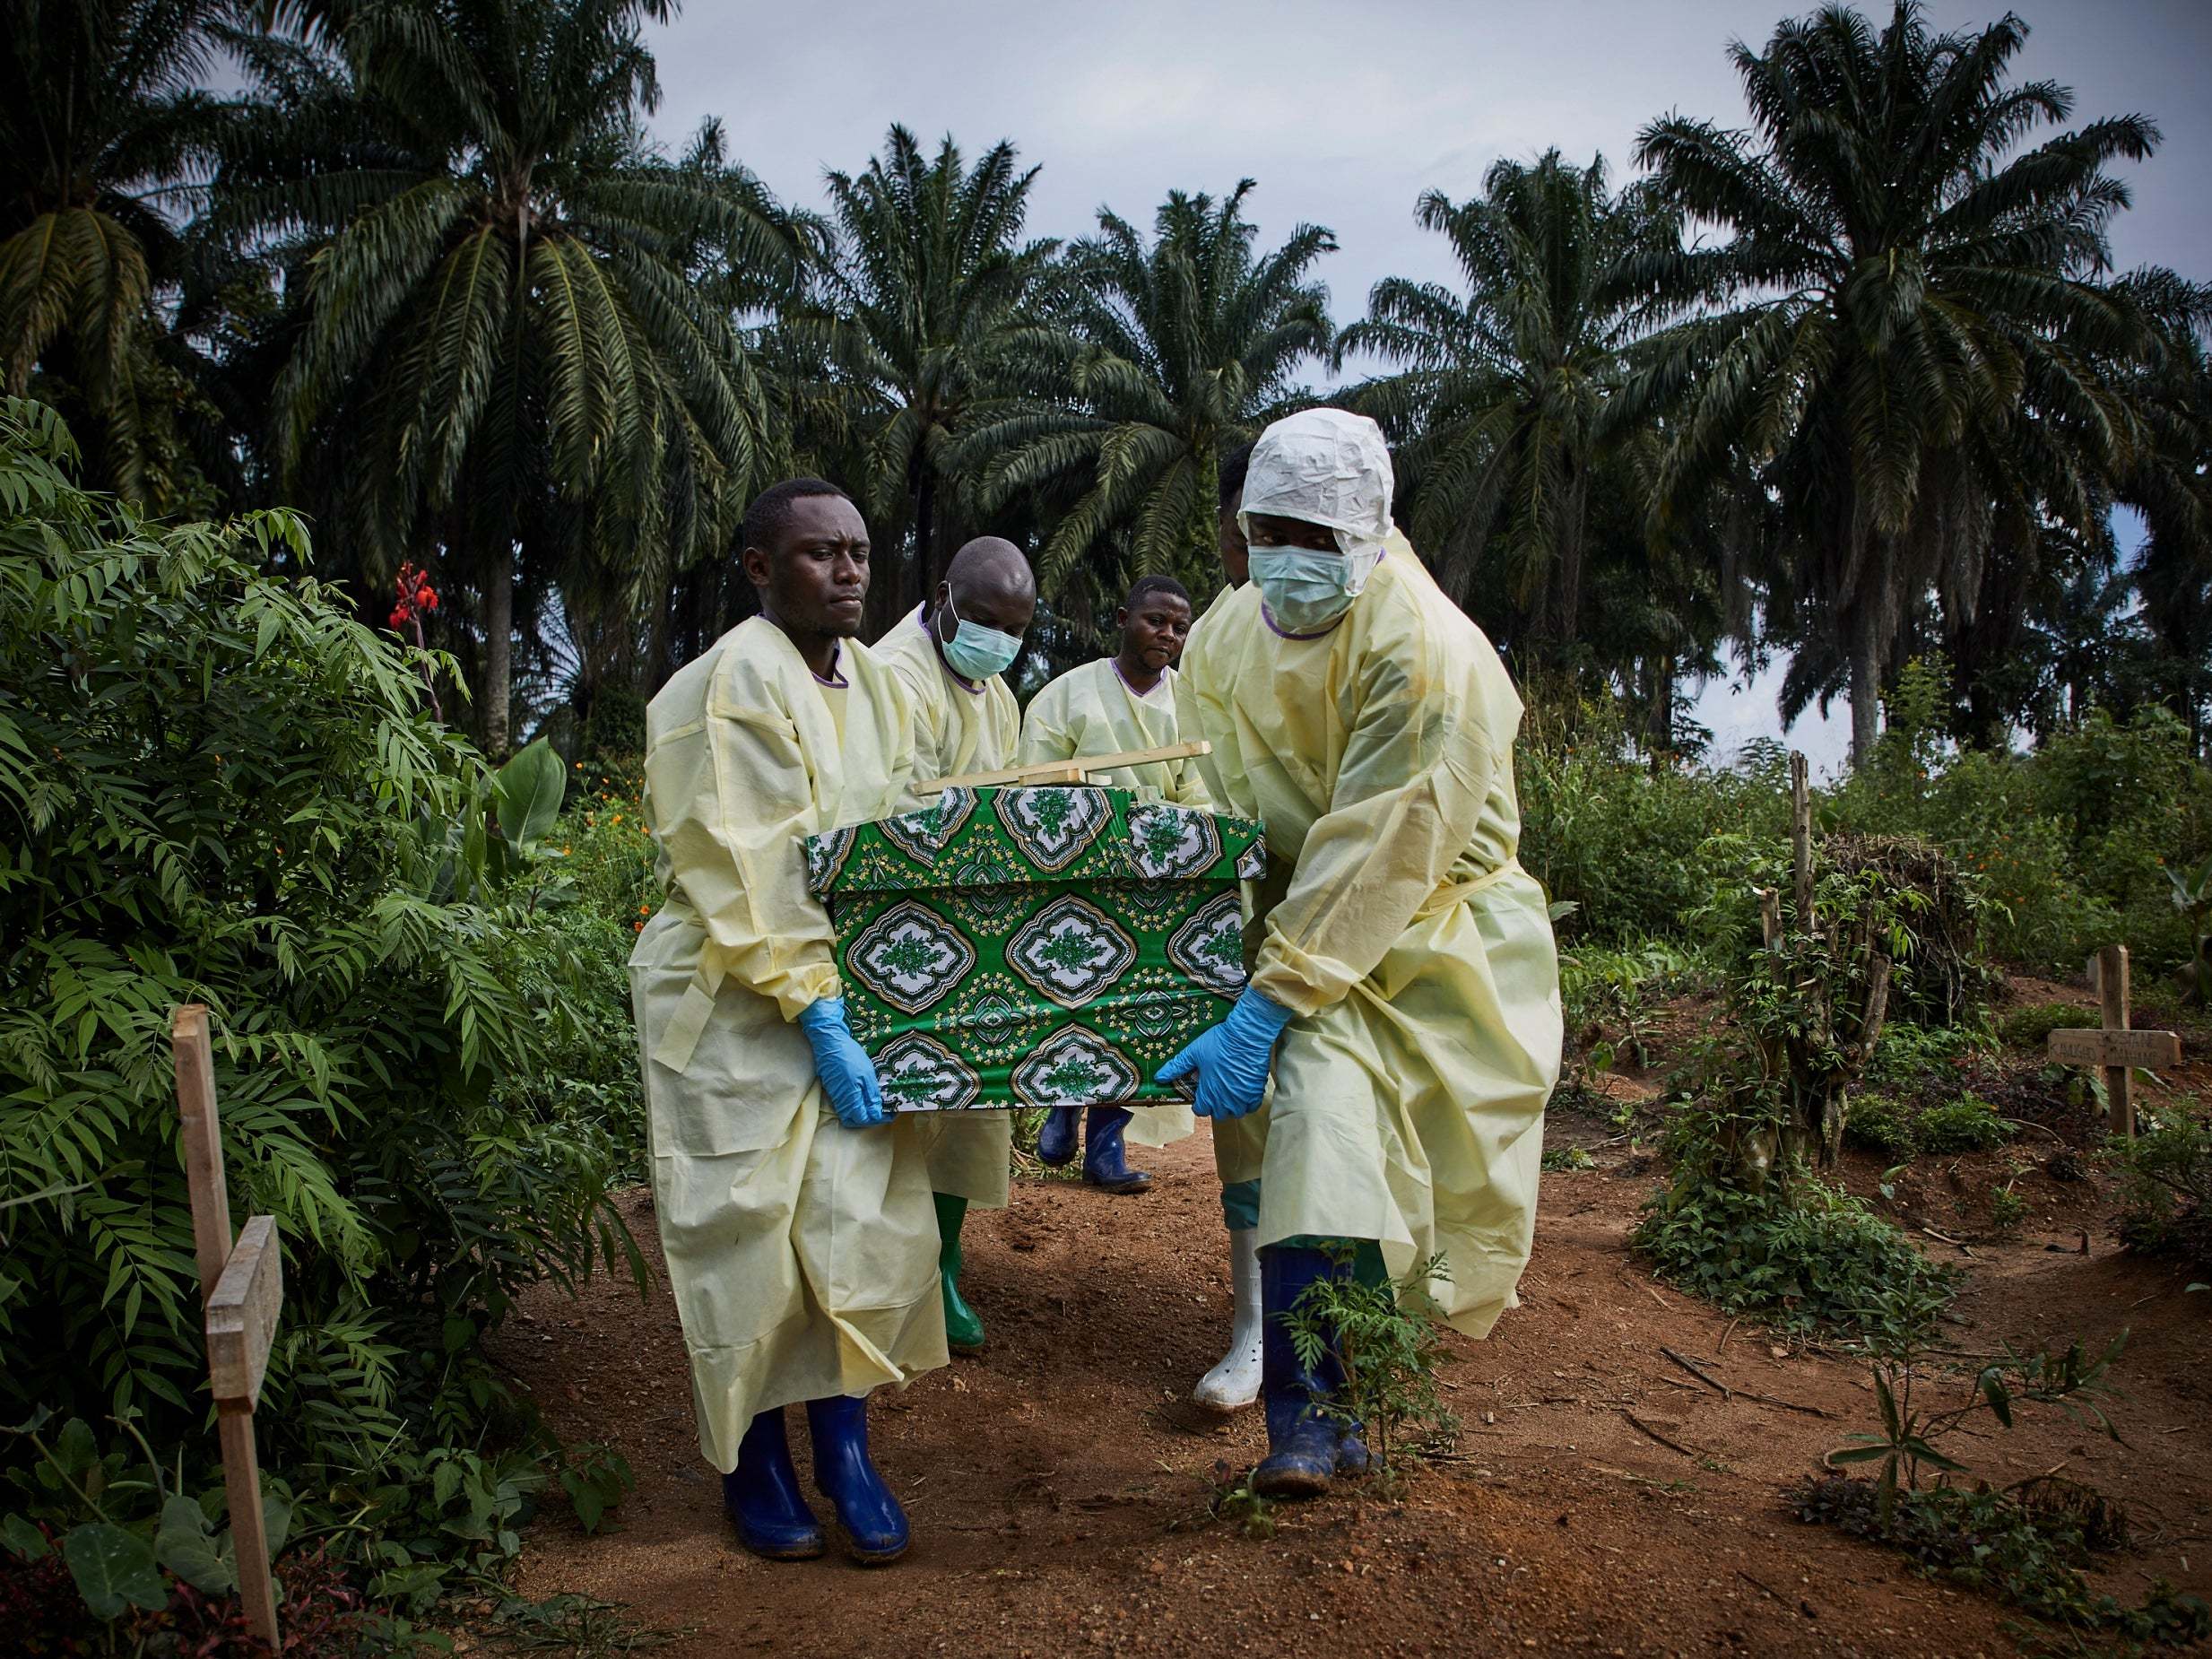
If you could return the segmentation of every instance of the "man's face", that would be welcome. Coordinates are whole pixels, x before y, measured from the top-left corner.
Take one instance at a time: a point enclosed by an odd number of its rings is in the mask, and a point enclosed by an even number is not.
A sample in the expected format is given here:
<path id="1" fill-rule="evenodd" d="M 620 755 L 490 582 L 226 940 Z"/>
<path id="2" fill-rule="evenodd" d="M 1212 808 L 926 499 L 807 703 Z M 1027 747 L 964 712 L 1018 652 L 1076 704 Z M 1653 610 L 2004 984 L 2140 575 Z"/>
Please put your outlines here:
<path id="1" fill-rule="evenodd" d="M 1000 582 L 984 581 L 966 585 L 956 594 L 949 582 L 940 584 L 934 614 L 940 638 L 949 642 L 957 631 L 957 621 L 966 621 L 999 630 L 1016 638 L 1023 638 L 1034 617 L 1036 604 L 1035 593 L 1020 591 Z"/>
<path id="2" fill-rule="evenodd" d="M 1120 608 L 1115 618 L 1122 630 L 1123 654 L 1132 656 L 1155 674 L 1175 664 L 1180 658 L 1192 622 L 1192 611 L 1187 600 L 1170 593 L 1155 589 L 1142 594 L 1133 606 Z"/>
<path id="3" fill-rule="evenodd" d="M 1248 544 L 1238 520 L 1243 493 L 1239 491 L 1220 512 L 1218 531 L 1218 548 L 1227 578 L 1232 586 L 1243 586 L 1248 579 Z"/>
<path id="4" fill-rule="evenodd" d="M 854 504 L 842 497 L 811 496 L 791 502 L 774 549 L 746 548 L 742 556 L 746 573 L 761 593 L 766 607 L 793 632 L 848 638 L 859 633 L 864 600 L 871 580 L 869 536 L 864 522 Z"/>
<path id="5" fill-rule="evenodd" d="M 1326 526 L 1291 517 L 1256 514 L 1250 517 L 1249 543 L 1259 546 L 1290 548 L 1341 555 L 1334 530 Z"/>

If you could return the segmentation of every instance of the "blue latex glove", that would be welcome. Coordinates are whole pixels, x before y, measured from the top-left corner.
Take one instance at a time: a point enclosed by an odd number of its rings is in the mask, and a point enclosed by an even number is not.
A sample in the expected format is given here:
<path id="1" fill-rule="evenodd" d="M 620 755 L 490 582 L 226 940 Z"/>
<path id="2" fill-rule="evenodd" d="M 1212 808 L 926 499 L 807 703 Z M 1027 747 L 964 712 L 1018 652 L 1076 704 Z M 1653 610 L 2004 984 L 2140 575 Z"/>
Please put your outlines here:
<path id="1" fill-rule="evenodd" d="M 824 998 L 806 1007 L 797 1021 L 810 1041 L 818 1074 L 836 1116 L 846 1128 L 858 1129 L 882 1124 L 888 1117 L 879 1079 L 872 1060 L 851 1034 L 842 998 Z"/>
<path id="2" fill-rule="evenodd" d="M 1193 1111 L 1208 1117 L 1234 1118 L 1248 1114 L 1261 1104 L 1270 1070 L 1274 1042 L 1294 1015 L 1253 988 L 1244 990 L 1227 1020 L 1201 1034 L 1160 1069 L 1156 1080 L 1166 1084 L 1196 1072 L 1198 1078 Z"/>

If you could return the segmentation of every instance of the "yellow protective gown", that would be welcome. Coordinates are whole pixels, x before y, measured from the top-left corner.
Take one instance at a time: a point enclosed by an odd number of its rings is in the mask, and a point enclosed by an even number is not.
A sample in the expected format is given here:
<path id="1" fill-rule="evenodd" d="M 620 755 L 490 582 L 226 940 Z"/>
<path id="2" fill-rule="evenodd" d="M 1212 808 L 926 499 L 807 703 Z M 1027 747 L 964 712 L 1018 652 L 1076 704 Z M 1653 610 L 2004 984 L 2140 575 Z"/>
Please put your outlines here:
<path id="1" fill-rule="evenodd" d="M 798 838 L 898 811 L 913 768 L 910 702 L 893 673 L 855 644 L 840 651 L 841 687 L 819 682 L 780 628 L 759 617 L 742 623 L 671 678 L 647 711 L 646 802 L 666 900 L 639 934 L 629 965 L 644 1076 L 657 1220 L 689 1355 L 703 1455 L 727 1472 L 752 1415 L 785 1403 L 897 1384 L 948 1361 L 937 1268 L 938 1241 L 922 1138 L 909 1118 L 859 1132 L 843 1127 L 825 1100 L 797 1014 L 839 988 L 827 912 L 808 890 Z"/>
<path id="2" fill-rule="evenodd" d="M 1033 698 L 1022 717 L 1016 764 L 1024 765 L 1172 745 L 1179 740 L 1174 685 L 1178 672 L 1170 666 L 1150 692 L 1141 695 L 1125 682 L 1115 659 L 1107 657 L 1080 666 L 1051 681 Z M 1102 781 L 1117 787 L 1148 791 L 1171 803 L 1204 808 L 1210 805 L 1196 767 L 1186 760 L 1113 769 L 1102 775 Z"/>
<path id="3" fill-rule="evenodd" d="M 1177 671 L 1169 667 L 1149 694 L 1139 695 L 1123 677 L 1110 656 L 1080 666 L 1051 681 L 1032 699 L 1023 716 L 1015 764 L 1054 761 L 1169 745 L 1178 741 L 1174 685 Z M 1112 786 L 1145 790 L 1175 804 L 1205 808 L 1210 804 L 1196 769 L 1188 761 L 1168 761 L 1112 769 L 1101 776 Z M 1149 1147 L 1161 1147 L 1193 1134 L 1195 1122 L 1187 1105 L 1170 1103 L 1137 1109 L 1125 1132 L 1129 1142 Z"/>
<path id="4" fill-rule="evenodd" d="M 1376 1239 L 1393 1278 L 1440 1253 L 1447 1276 L 1428 1286 L 1454 1327 L 1480 1337 L 1509 1305 L 1531 1250 L 1545 1102 L 1559 1071 L 1562 1027 L 1556 953 L 1544 892 L 1517 864 L 1518 810 L 1512 749 L 1522 707 L 1489 642 L 1436 586 L 1401 536 L 1396 535 L 1349 612 L 1318 638 L 1291 638 L 1277 631 L 1251 585 L 1210 611 L 1184 661 L 1182 730 L 1214 745 L 1200 765 L 1218 806 L 1266 821 L 1271 868 L 1255 901 L 1253 986 L 1297 1015 L 1277 1047 L 1261 1167 L 1223 1173 L 1262 1176 L 1259 1244 L 1305 1235 Z"/>
<path id="5" fill-rule="evenodd" d="M 957 677 L 945 666 L 917 608 L 886 633 L 874 648 L 878 657 L 894 671 L 911 698 L 915 719 L 914 782 L 1002 769 L 1011 765 L 1019 728 L 1019 707 L 1001 675 L 975 686 Z M 1002 1208 L 1009 1203 L 1012 1115 L 995 1110 L 921 1115 L 916 1128 L 926 1146 L 931 1189 L 988 1208 Z"/>
<path id="6" fill-rule="evenodd" d="M 1265 1102 L 1244 1117 L 1212 1121 L 1210 1133 L 1218 1177 L 1225 1187 L 1261 1179 L 1269 1110 Z M 1219 616 L 1232 608 L 1241 589 L 1224 586 L 1196 620 L 1186 638 L 1176 682 L 1178 734 L 1204 736 L 1193 721 L 1193 708 L 1185 683 L 1204 660 L 1213 637 L 1210 631 Z M 1201 789 L 1209 793 L 1209 804 L 1225 812 L 1237 810 L 1219 803 L 1210 792 L 1217 785 L 1210 759 L 1201 758 L 1191 763 Z M 1248 965 L 1258 944 L 1249 888 L 1245 894 L 1246 960 Z M 1266 1099 L 1273 1097 L 1271 1081 Z"/>

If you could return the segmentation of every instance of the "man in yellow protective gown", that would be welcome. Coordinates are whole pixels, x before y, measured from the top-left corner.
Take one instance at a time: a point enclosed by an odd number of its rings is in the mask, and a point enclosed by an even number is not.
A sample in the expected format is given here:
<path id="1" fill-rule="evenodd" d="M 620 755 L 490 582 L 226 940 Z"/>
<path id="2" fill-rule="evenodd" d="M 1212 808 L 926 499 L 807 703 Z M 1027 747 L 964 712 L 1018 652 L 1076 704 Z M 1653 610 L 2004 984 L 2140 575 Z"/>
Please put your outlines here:
<path id="1" fill-rule="evenodd" d="M 1035 578 L 1019 548 L 998 537 L 971 540 L 956 552 L 933 599 L 890 629 L 876 645 L 877 655 L 900 677 L 915 705 L 915 782 L 1002 769 L 1011 765 L 1021 717 L 1002 675 L 1017 656 L 1036 609 Z M 1007 1111 L 926 1114 L 921 1123 L 941 1238 L 940 1268 L 948 1345 L 957 1353 L 979 1352 L 986 1338 L 981 1320 L 959 1292 L 960 1231 L 969 1205 L 1002 1209 L 1008 1202 L 1012 1124 Z"/>
<path id="2" fill-rule="evenodd" d="M 846 1028 L 828 916 L 807 887 L 800 837 L 879 818 L 898 809 L 913 769 L 912 708 L 896 676 L 854 640 L 868 581 L 868 536 L 862 517 L 840 490 L 803 478 L 768 490 L 746 513 L 742 559 L 764 607 L 670 678 L 647 711 L 646 802 L 666 900 L 639 935 L 629 968 L 642 1055 L 657 1220 L 688 1351 L 703 1455 L 724 1474 L 724 1501 L 748 1549 L 777 1559 L 820 1555 L 824 1535 L 801 1494 L 785 1437 L 784 1406 L 806 1402 L 817 1485 L 833 1502 L 851 1552 L 864 1563 L 891 1560 L 907 1547 L 907 1521 L 868 1456 L 864 1395 L 947 1362 L 924 1145 L 910 1118 L 887 1119 L 875 1072 Z"/>
<path id="3" fill-rule="evenodd" d="M 1180 682 L 1184 731 L 1213 745 L 1202 769 L 1218 806 L 1265 821 L 1271 866 L 1255 903 L 1258 941 L 1250 985 L 1230 1014 L 1162 1068 L 1163 1081 L 1196 1073 L 1198 1113 L 1234 1121 L 1257 1107 L 1272 1075 L 1259 1209 L 1268 1455 L 1253 1473 L 1254 1490 L 1275 1496 L 1310 1496 L 1366 1460 L 1357 1433 L 1317 1409 L 1342 1382 L 1333 1359 L 1302 1365 L 1280 1319 L 1314 1281 L 1350 1272 L 1349 1245 L 1401 1279 L 1437 1255 L 1442 1268 L 1425 1286 L 1454 1328 L 1481 1337 L 1512 1301 L 1531 1244 L 1544 1105 L 1558 1072 L 1562 1030 L 1556 954 L 1543 890 L 1515 862 L 1519 820 L 1512 746 L 1522 708 L 1491 645 L 1441 592 L 1390 523 L 1390 458 L 1374 422 L 1337 410 L 1313 410 L 1272 424 L 1253 448 L 1242 499 L 1252 582 L 1210 614 Z"/>
<path id="4" fill-rule="evenodd" d="M 1114 618 L 1120 638 L 1116 653 L 1070 671 L 1051 682 L 1033 698 L 1023 717 L 1017 763 L 1051 762 L 1168 746 L 1178 741 L 1173 679 L 1193 613 L 1188 592 L 1171 577 L 1142 577 L 1132 586 Z M 1050 1111 L 1038 1139 L 1038 1156 L 1048 1165 L 1063 1165 L 1074 1156 L 1078 1119 L 1084 1121 L 1083 1177 L 1090 1184 L 1116 1194 L 1143 1191 L 1151 1178 L 1125 1161 L 1124 1135 L 1142 1145 L 1161 1146 L 1193 1133 L 1189 1108 L 1171 1103 L 1138 1112 L 1113 1104 Z M 1198 772 L 1189 760 L 1167 760 L 1109 769 L 1097 777 L 1113 786 L 1143 791 L 1178 805 L 1206 806 L 1207 801 Z"/>

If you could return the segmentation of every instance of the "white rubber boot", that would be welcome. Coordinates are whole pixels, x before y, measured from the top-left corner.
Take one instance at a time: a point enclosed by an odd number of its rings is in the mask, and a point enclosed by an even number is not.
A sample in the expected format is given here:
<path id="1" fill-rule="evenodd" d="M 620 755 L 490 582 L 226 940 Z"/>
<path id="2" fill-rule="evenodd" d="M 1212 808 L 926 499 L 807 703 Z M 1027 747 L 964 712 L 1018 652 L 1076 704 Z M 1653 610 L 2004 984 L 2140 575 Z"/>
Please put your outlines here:
<path id="1" fill-rule="evenodd" d="M 1197 1383 L 1192 1397 L 1201 1407 L 1227 1414 L 1255 1403 L 1262 1383 L 1263 1332 L 1261 1299 L 1261 1276 L 1255 1229 L 1232 1229 L 1229 1234 L 1234 1297 L 1234 1320 L 1228 1350 L 1225 1357 Z"/>

